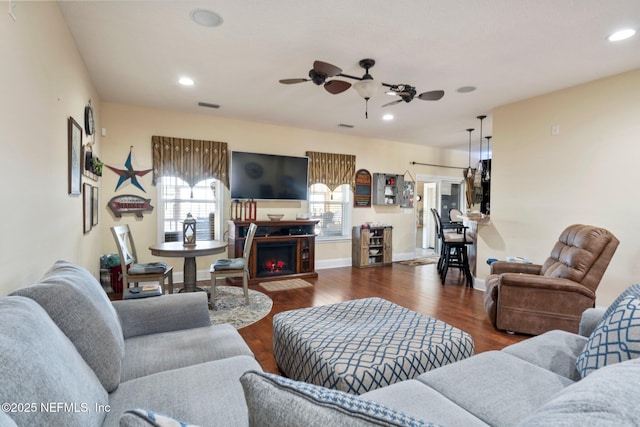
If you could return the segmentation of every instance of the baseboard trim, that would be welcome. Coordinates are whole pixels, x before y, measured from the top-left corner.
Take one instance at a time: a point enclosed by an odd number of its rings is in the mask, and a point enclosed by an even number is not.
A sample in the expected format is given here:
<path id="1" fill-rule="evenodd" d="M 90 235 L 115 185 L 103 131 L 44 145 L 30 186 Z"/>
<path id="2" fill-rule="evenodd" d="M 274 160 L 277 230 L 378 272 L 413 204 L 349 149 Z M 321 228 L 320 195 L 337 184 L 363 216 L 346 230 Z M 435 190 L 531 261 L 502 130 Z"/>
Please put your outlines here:
<path id="1" fill-rule="evenodd" d="M 348 267 L 352 266 L 352 262 L 351 258 L 344 258 L 340 259 L 316 260 L 315 266 L 316 270 L 328 269 L 333 268 Z M 403 253 L 393 257 L 394 262 L 398 261 L 409 260 L 415 258 L 414 253 Z M 197 281 L 206 281 L 210 280 L 210 274 L 209 270 L 199 270 L 197 273 Z M 485 280 L 482 279 L 474 278 L 474 289 L 482 291 L 486 291 L 486 285 Z M 174 271 L 173 278 L 175 283 L 183 283 L 184 276 L 182 271 Z"/>

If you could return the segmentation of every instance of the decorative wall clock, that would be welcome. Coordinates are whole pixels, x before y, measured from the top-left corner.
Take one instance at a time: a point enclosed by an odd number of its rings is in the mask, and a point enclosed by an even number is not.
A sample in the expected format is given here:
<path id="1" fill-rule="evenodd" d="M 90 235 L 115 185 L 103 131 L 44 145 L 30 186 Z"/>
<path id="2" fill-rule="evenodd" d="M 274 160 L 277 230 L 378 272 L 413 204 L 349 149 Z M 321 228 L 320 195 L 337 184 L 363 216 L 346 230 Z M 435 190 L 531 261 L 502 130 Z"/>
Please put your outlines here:
<path id="1" fill-rule="evenodd" d="M 89 137 L 89 135 L 93 135 L 95 132 L 95 123 L 91 103 L 89 100 L 89 104 L 85 107 L 84 115 L 85 113 L 85 132 Z"/>

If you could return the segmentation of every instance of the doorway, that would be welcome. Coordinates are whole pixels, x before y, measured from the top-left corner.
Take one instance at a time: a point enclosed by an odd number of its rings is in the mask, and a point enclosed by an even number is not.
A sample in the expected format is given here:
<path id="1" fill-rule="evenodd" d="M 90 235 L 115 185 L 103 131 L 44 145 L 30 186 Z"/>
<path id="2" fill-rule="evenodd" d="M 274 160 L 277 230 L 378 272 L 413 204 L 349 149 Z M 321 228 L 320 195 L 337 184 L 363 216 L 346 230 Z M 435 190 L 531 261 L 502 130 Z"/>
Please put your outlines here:
<path id="1" fill-rule="evenodd" d="M 437 204 L 437 184 L 434 182 L 429 182 L 417 181 L 416 214 L 416 232 L 415 253 L 416 257 L 420 257 L 434 255 L 436 246 L 435 225 L 433 216 L 430 211 L 430 208 Z"/>
<path id="2" fill-rule="evenodd" d="M 464 180 L 460 178 L 441 176 L 418 175 L 416 179 L 416 190 L 417 196 L 415 226 L 416 231 L 415 250 L 416 257 L 430 256 L 438 253 L 439 249 L 438 245 L 435 221 L 431 212 L 432 208 L 437 210 L 444 221 L 449 221 L 449 210 L 454 208 L 464 212 Z"/>

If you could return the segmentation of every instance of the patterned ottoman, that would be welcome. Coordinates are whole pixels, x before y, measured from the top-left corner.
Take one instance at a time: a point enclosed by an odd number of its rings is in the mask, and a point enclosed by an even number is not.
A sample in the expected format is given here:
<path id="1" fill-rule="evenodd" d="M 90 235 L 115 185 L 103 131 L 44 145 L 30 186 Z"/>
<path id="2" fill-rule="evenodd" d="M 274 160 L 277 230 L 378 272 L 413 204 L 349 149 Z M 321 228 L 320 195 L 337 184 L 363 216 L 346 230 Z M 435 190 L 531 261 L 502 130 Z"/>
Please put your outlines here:
<path id="1" fill-rule="evenodd" d="M 292 379 L 336 389 L 355 394 L 359 394 L 400 381 L 413 378 L 434 368 L 472 356 L 474 352 L 474 343 L 470 335 L 439 320 L 425 316 L 380 298 L 367 298 L 324 306 L 289 311 L 276 314 L 273 319 L 274 335 L 273 342 L 275 359 L 284 375 Z"/>

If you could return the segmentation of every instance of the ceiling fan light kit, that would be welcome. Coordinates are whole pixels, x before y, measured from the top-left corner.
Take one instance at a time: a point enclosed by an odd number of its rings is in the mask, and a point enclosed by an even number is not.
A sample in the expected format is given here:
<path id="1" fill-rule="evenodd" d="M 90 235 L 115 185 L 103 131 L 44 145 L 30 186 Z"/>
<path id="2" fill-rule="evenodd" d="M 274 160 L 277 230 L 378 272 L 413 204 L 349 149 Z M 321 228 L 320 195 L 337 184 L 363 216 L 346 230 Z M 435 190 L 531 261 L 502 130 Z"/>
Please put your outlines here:
<path id="1" fill-rule="evenodd" d="M 375 60 L 366 58 L 359 61 L 359 66 L 365 69 L 365 73 L 362 77 L 358 77 L 344 74 L 340 68 L 322 61 L 315 61 L 313 67 L 309 72 L 309 79 L 303 78 L 281 79 L 279 83 L 286 84 L 292 84 L 312 81 L 317 85 L 324 85 L 324 87 L 329 93 L 334 94 L 342 93 L 351 87 L 352 84 L 342 80 L 332 80 L 326 81 L 327 78 L 337 76 L 357 80 L 352 86 L 365 101 L 365 118 L 368 118 L 368 101 L 376 95 L 382 86 L 389 88 L 386 94 L 400 97 L 400 99 L 381 105 L 384 107 L 404 102 L 409 103 L 416 97 L 421 100 L 432 101 L 440 100 L 446 93 L 442 90 L 436 90 L 417 94 L 416 88 L 408 84 L 391 84 L 375 81 L 369 73 L 369 69 L 375 65 Z"/>

